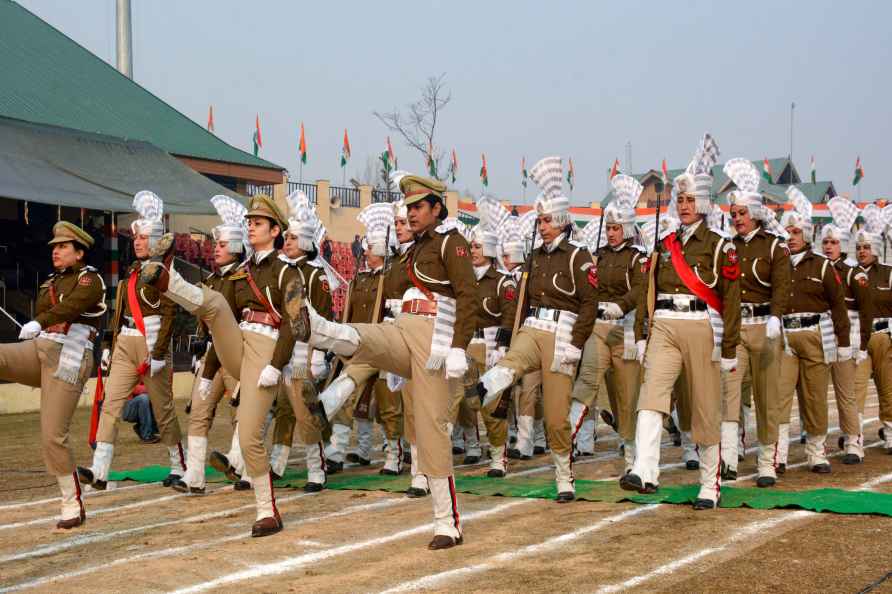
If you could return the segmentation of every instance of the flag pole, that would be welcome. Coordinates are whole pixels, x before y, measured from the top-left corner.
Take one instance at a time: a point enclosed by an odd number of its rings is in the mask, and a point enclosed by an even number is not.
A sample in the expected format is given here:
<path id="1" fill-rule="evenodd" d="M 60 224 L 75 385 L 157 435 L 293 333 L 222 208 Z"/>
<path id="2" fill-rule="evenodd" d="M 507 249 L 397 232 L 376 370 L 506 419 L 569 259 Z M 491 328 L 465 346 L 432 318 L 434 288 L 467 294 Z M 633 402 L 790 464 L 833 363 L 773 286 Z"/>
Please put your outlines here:
<path id="1" fill-rule="evenodd" d="M 303 161 L 301 158 L 299 161 L 299 182 L 302 183 L 302 175 L 303 165 Z"/>

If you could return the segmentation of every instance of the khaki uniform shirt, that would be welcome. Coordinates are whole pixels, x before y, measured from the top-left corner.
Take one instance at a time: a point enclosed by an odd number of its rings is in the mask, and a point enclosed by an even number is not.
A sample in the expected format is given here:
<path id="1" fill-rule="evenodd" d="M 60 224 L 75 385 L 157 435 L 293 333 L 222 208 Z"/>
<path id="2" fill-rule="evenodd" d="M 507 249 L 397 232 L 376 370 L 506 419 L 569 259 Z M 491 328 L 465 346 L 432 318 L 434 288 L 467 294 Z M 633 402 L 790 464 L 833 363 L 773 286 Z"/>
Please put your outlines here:
<path id="1" fill-rule="evenodd" d="M 378 285 L 382 273 L 381 269 L 359 272 L 351 283 L 349 291 L 350 296 L 349 307 L 349 316 L 348 323 L 372 323 L 377 321 L 373 311 L 376 302 Z"/>
<path id="2" fill-rule="evenodd" d="M 543 245 L 533 251 L 530 276 L 528 278 L 528 293 L 531 307 L 543 307 L 571 311 L 578 315 L 572 331 L 571 345 L 581 350 L 593 329 L 596 316 L 596 299 L 594 286 L 598 280 L 587 248 L 575 245 L 565 238 L 549 253 Z"/>
<path id="3" fill-rule="evenodd" d="M 103 301 L 105 296 L 104 285 L 100 276 L 94 268 L 80 264 L 53 273 L 40 287 L 37 298 L 35 319 L 44 330 L 53 325 L 76 323 L 87 325 L 99 330 L 101 318 L 104 312 Z M 55 305 L 51 296 L 51 289 L 55 294 Z"/>
<path id="4" fill-rule="evenodd" d="M 490 266 L 480 280 L 476 282 L 478 299 L 480 305 L 474 330 L 481 330 L 488 327 L 497 326 L 508 331 L 512 331 L 517 307 L 517 287 L 513 277 L 500 273 Z"/>
<path id="5" fill-rule="evenodd" d="M 848 311 L 857 311 L 859 318 L 861 350 L 865 350 L 870 337 L 873 318 L 873 309 L 868 286 L 868 276 L 859 267 L 849 265 L 846 261 L 846 255 L 844 252 L 837 260 L 832 262 L 843 285 L 844 300 Z"/>
<path id="6" fill-rule="evenodd" d="M 333 305 L 333 300 L 329 283 L 326 274 L 322 268 L 310 264 L 306 256 L 301 256 L 294 264 L 300 274 L 302 283 L 306 291 L 306 297 L 317 313 L 326 319 L 334 320 Z"/>
<path id="7" fill-rule="evenodd" d="M 465 312 L 477 312 L 476 282 L 470 256 L 470 247 L 462 235 L 455 228 L 444 233 L 438 232 L 432 227 L 416 237 L 416 241 L 406 266 L 410 268 L 408 273 L 414 276 L 415 281 L 428 291 L 455 299 L 457 315 L 454 328 L 452 348 L 466 349 L 474 332 L 476 315 L 465 315 Z"/>
<path id="8" fill-rule="evenodd" d="M 384 299 L 402 299 L 405 292 L 413 285 L 407 273 L 407 264 L 415 246 L 411 245 L 404 253 L 392 258 L 385 276 L 384 285 Z"/>
<path id="9" fill-rule="evenodd" d="M 873 318 L 881 318 L 892 317 L 892 266 L 877 262 L 867 267 L 859 267 L 859 271 L 866 273 L 866 284 L 867 298 L 871 305 Z"/>
<path id="10" fill-rule="evenodd" d="M 721 358 L 734 359 L 740 334 L 741 301 L 739 276 L 740 272 L 738 258 L 733 242 L 709 228 L 705 220 L 701 221 L 686 242 L 682 242 L 682 251 L 685 261 L 704 284 L 711 287 L 722 301 L 723 337 L 721 348 Z M 661 242 L 659 254 L 660 259 L 656 281 L 656 294 L 664 294 L 693 295 L 692 291 L 684 284 L 672 264 L 670 255 Z M 646 313 L 643 308 L 639 308 L 638 315 L 642 320 Z M 677 241 L 681 241 L 682 231 L 678 230 Z"/>
<path id="11" fill-rule="evenodd" d="M 596 251 L 596 278 L 595 297 L 598 304 L 610 302 L 616 303 L 625 315 L 634 309 L 644 309 L 647 289 L 647 263 L 646 254 L 628 240 L 626 240 L 616 248 L 605 246 Z M 635 340 L 643 340 L 643 318 L 636 315 Z"/>
<path id="12" fill-rule="evenodd" d="M 169 349 L 177 307 L 175 303 L 163 295 L 156 287 L 144 283 L 139 277 L 141 266 L 141 261 L 137 260 L 130 267 L 128 277 L 120 282 L 117 289 L 119 295 L 115 302 L 122 304 L 122 310 L 127 317 L 133 317 L 128 296 L 129 275 L 137 275 L 136 288 L 138 305 L 143 317 L 155 315 L 161 316 L 161 324 L 156 343 L 150 357 L 154 360 L 164 360 Z M 116 327 L 112 329 L 116 332 L 120 328 Z"/>
<path id="13" fill-rule="evenodd" d="M 740 273 L 740 299 L 741 303 L 757 304 L 770 303 L 770 315 L 780 319 L 785 312 L 789 298 L 792 268 L 785 240 L 759 228 L 749 240 L 737 235 L 733 240 L 739 261 Z"/>
<path id="14" fill-rule="evenodd" d="M 827 258 L 813 252 L 807 247 L 807 252 L 798 265 L 794 265 L 787 314 L 796 313 L 822 313 L 829 310 L 832 320 L 839 347 L 850 347 L 849 331 L 850 326 L 846 310 L 842 282 L 834 268 Z"/>

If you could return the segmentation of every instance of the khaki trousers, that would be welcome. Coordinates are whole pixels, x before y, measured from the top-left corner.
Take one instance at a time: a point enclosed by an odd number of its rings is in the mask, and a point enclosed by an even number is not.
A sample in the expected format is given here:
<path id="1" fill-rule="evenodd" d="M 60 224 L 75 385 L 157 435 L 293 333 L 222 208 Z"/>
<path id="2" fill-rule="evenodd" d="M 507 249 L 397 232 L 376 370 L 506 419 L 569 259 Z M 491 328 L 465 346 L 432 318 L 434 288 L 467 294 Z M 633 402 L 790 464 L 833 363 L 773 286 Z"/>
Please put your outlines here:
<path id="1" fill-rule="evenodd" d="M 239 380 L 243 357 L 243 344 L 242 331 L 228 303 L 222 294 L 201 284 L 203 299 L 202 304 L 189 312 L 197 317 L 208 326 L 216 353 L 222 366 L 232 378 Z"/>
<path id="2" fill-rule="evenodd" d="M 737 368 L 735 372 L 722 374 L 723 421 L 740 422 L 740 414 L 743 382 L 749 377 L 749 383 L 755 410 L 759 443 L 766 445 L 776 443 L 778 439 L 778 426 L 781 422 L 780 400 L 778 391 L 783 341 L 781 337 L 771 341 L 766 338 L 766 324 L 742 324 L 740 328 L 740 342 L 737 347 Z"/>
<path id="3" fill-rule="evenodd" d="M 636 428 L 637 406 L 639 391 L 639 365 L 637 360 L 623 360 L 624 342 L 623 327 L 602 322 L 597 322 L 584 348 L 578 376 L 573 386 L 573 398 L 591 408 L 597 404 L 601 396 L 601 389 L 605 384 L 611 410 L 615 418 L 619 435 L 626 440 L 634 440 Z"/>
<path id="4" fill-rule="evenodd" d="M 429 356 L 434 318 L 401 313 L 394 324 L 352 324 L 361 337 L 359 347 L 350 360 L 350 364 L 367 364 L 377 369 L 393 372 L 402 377 L 411 379 L 413 393 L 418 398 L 412 398 L 407 410 L 411 410 L 419 460 L 418 465 L 419 472 L 431 478 L 446 478 L 453 474 L 451 439 L 447 427 L 451 403 L 459 380 L 445 378 L 445 369 L 431 370 L 426 369 L 426 363 Z"/>
<path id="5" fill-rule="evenodd" d="M 828 391 L 830 376 L 830 365 L 824 362 L 820 329 L 816 328 L 787 333 L 787 342 L 793 354 L 783 353 L 782 358 L 780 382 L 781 420 L 785 423 L 789 422 L 794 391 L 797 395 L 806 433 L 813 436 L 825 435 L 828 430 Z"/>
<path id="6" fill-rule="evenodd" d="M 136 370 L 148 357 L 145 337 L 119 334 L 111 358 L 111 366 L 108 379 L 105 384 L 105 395 L 97 433 L 97 441 L 114 444 L 117 434 L 117 423 L 121 417 L 123 408 L 138 383 L 142 381 L 147 391 L 159 430 L 162 443 L 167 446 L 177 445 L 181 440 L 181 433 L 173 401 L 172 386 L 172 357 L 169 350 L 166 359 L 166 365 L 155 376 L 151 376 L 148 371 L 141 377 Z"/>
<path id="7" fill-rule="evenodd" d="M 58 366 L 62 345 L 42 337 L 23 342 L 0 344 L 0 380 L 41 388 L 40 416 L 42 453 L 45 464 L 49 472 L 56 476 L 71 475 L 75 470 L 74 458 L 69 443 L 69 426 L 80 396 L 93 364 L 92 351 L 85 351 L 77 384 L 70 384 L 53 377 Z"/>
<path id="8" fill-rule="evenodd" d="M 487 408 L 481 408 L 479 398 L 465 398 L 463 393 L 460 401 L 458 419 L 459 424 L 464 427 L 478 427 L 477 412 L 482 416 L 490 446 L 494 448 L 501 448 L 507 442 L 508 424 L 507 419 L 501 419 L 491 416 L 498 404 L 498 400 Z M 476 363 L 478 374 L 482 375 L 486 370 L 485 361 L 485 345 L 478 343 L 470 345 L 467 351 L 471 359 Z M 508 398 L 511 394 L 506 394 L 502 397 Z"/>
<path id="9" fill-rule="evenodd" d="M 839 419 L 839 425 L 842 435 L 861 435 L 861 425 L 859 417 L 859 408 L 855 393 L 855 380 L 857 365 L 853 358 L 842 362 L 835 362 L 830 365 L 831 380 L 833 385 Z"/>
<path id="10" fill-rule="evenodd" d="M 542 387 L 542 375 L 539 370 L 529 372 L 522 376 L 520 383 L 520 388 L 517 395 L 515 408 L 517 416 L 531 416 L 538 420 L 544 418 L 544 411 L 541 387 Z"/>
<path id="11" fill-rule="evenodd" d="M 645 359 L 644 380 L 639 397 L 638 410 L 653 410 L 669 416 L 673 389 L 677 392 L 677 405 L 680 425 L 684 426 L 689 419 L 693 441 L 699 445 L 710 446 L 720 443 L 721 416 L 721 374 L 719 361 L 712 361 L 713 333 L 708 320 L 686 320 L 657 318 L 652 325 L 652 335 L 648 344 Z"/>
<path id="12" fill-rule="evenodd" d="M 403 422 L 402 399 L 400 392 L 394 392 L 388 389 L 386 380 L 379 378 L 375 381 L 374 390 L 374 396 L 376 404 L 376 420 L 383 429 L 386 438 L 390 440 L 398 439 L 402 436 L 403 430 Z"/>
<path id="13" fill-rule="evenodd" d="M 406 382 L 401 391 L 401 395 L 403 427 L 404 436 L 407 442 L 411 445 L 417 445 L 416 439 L 414 413 L 414 406 L 412 392 L 412 382 L 410 380 Z"/>
<path id="14" fill-rule="evenodd" d="M 272 445 L 284 445 L 290 448 L 292 444 L 296 422 L 296 416 L 291 401 L 293 397 L 294 390 L 287 391 L 284 387 L 285 382 L 283 378 L 275 399 L 274 416 L 275 422 L 273 430 Z"/>
<path id="15" fill-rule="evenodd" d="M 877 332 L 872 334 L 868 344 L 868 360 L 861 364 L 869 363 L 870 367 L 865 372 L 872 370 L 875 385 L 877 390 L 879 403 L 879 417 L 881 422 L 892 422 L 892 340 L 887 332 Z M 863 410 L 865 399 L 861 399 L 859 410 Z M 864 391 L 866 400 L 866 378 L 862 381 L 865 385 Z"/>
<path id="16" fill-rule="evenodd" d="M 242 332 L 243 358 L 240 371 L 241 384 L 240 391 L 240 402 L 237 415 L 238 421 L 238 437 L 246 467 L 247 476 L 252 477 L 266 476 L 269 471 L 269 462 L 263 438 L 263 428 L 267 414 L 273 404 L 279 389 L 279 384 L 269 387 L 258 387 L 258 381 L 261 371 L 271 361 L 276 341 L 267 336 L 246 330 Z"/>
<path id="17" fill-rule="evenodd" d="M 226 394 L 233 394 L 238 383 L 235 379 L 222 369 L 216 373 L 212 381 L 208 395 L 204 398 L 198 395 L 198 391 L 204 366 L 203 360 L 193 382 L 187 435 L 198 437 L 207 437 L 212 425 L 220 402 Z M 237 409 L 230 407 L 232 427 L 235 427 Z"/>
<path id="18" fill-rule="evenodd" d="M 555 345 L 555 337 L 553 333 L 523 326 L 518 332 L 508 353 L 498 364 L 511 369 L 515 372 L 515 377 L 522 377 L 530 371 L 541 371 L 544 409 L 544 420 L 548 443 L 553 453 L 559 455 L 569 454 L 572 447 L 570 429 L 568 418 L 570 406 L 573 378 L 565 374 L 551 371 Z"/>
<path id="19" fill-rule="evenodd" d="M 322 430 L 316 417 L 312 415 L 308 407 L 317 401 L 318 395 L 311 381 L 303 378 L 295 378 L 289 383 L 282 382 L 281 391 L 276 403 L 278 408 L 283 394 L 287 401 L 283 406 L 292 410 L 291 419 L 292 430 L 289 439 L 293 439 L 293 434 L 295 430 L 300 441 L 303 445 L 312 445 L 322 441 Z M 292 441 L 281 442 L 273 441 L 291 447 Z M 277 417 L 276 427 L 278 431 L 279 422 Z"/>

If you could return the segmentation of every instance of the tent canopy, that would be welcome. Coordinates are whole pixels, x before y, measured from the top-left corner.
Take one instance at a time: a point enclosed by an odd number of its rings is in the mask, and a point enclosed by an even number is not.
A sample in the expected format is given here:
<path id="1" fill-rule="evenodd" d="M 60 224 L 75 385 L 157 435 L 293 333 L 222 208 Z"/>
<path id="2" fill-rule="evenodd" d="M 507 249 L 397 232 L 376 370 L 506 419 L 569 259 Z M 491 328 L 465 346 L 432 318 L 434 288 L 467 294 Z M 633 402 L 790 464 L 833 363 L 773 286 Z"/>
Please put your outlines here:
<path id="1" fill-rule="evenodd" d="M 73 207 L 122 212 L 131 211 L 133 195 L 140 190 L 154 191 L 164 202 L 165 213 L 211 214 L 216 213 L 208 200 L 215 194 L 222 194 L 244 200 L 242 196 L 225 188 L 191 169 L 164 151 L 145 141 L 133 141 L 75 130 L 0 118 L 0 196 L 19 200 Z"/>

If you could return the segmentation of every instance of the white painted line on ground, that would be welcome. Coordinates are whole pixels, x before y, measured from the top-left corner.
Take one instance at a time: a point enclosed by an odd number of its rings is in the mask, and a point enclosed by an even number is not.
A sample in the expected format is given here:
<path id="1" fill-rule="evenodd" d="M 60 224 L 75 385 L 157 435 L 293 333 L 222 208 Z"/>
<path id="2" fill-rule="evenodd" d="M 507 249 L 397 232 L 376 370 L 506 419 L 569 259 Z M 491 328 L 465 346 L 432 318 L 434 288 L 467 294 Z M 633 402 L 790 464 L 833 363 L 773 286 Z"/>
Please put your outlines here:
<path id="1" fill-rule="evenodd" d="M 726 550 L 739 542 L 757 534 L 763 534 L 768 529 L 773 528 L 785 522 L 803 519 L 809 517 L 817 517 L 821 515 L 810 511 L 800 510 L 770 519 L 751 523 L 736 531 L 722 544 L 718 546 L 705 548 L 660 566 L 650 572 L 638 575 L 620 583 L 604 586 L 597 590 L 597 594 L 604 594 L 624 590 L 638 586 L 655 578 L 668 575 L 704 557 Z M 892 480 L 892 472 L 866 482 L 859 486 L 859 490 L 876 487 L 878 485 Z"/>
<path id="2" fill-rule="evenodd" d="M 95 490 L 86 485 L 83 486 L 83 497 L 92 497 L 107 494 L 115 494 L 121 491 L 143 488 L 161 484 L 159 481 L 152 483 L 142 483 L 123 487 L 109 488 L 105 490 Z M 14 509 L 60 502 L 60 497 L 51 497 L 51 498 L 0 505 L 0 511 Z"/>
<path id="3" fill-rule="evenodd" d="M 360 550 L 381 545 L 427 532 L 432 532 L 433 526 L 430 522 L 376 538 L 338 546 L 312 553 L 292 557 L 276 562 L 262 564 L 190 586 L 172 591 L 175 594 L 190 594 L 214 589 L 229 584 L 256 579 L 262 579 L 290 572 L 310 564 L 324 561 Z M 463 515 L 462 519 L 465 523 L 495 515 L 512 508 L 537 501 L 529 499 L 521 499 Z"/>
<path id="4" fill-rule="evenodd" d="M 0 594 L 15 591 L 36 587 L 62 580 L 71 579 L 120 565 L 128 565 L 141 560 L 175 556 L 194 550 L 205 550 L 214 546 L 238 540 L 251 538 L 251 532 L 243 532 L 238 534 L 194 543 L 188 545 L 173 547 L 137 554 L 114 560 L 106 560 L 99 564 L 59 574 L 29 580 L 0 589 Z M 317 522 L 354 513 L 380 509 L 414 501 L 406 498 L 395 498 L 369 504 L 362 504 L 348 507 L 337 511 L 299 520 L 299 525 Z M 298 539 L 292 542 L 297 545 L 317 548 L 327 546 L 317 541 L 302 539 Z M 283 502 L 287 498 L 280 498 L 279 503 Z"/>
<path id="5" fill-rule="evenodd" d="M 382 591 L 381 594 L 391 594 L 399 592 L 411 592 L 428 588 L 437 587 L 455 578 L 463 578 L 474 573 L 503 568 L 505 563 L 511 563 L 521 558 L 549 551 L 578 539 L 592 532 L 601 530 L 635 516 L 652 511 L 661 505 L 640 505 L 621 513 L 606 517 L 593 524 L 580 529 L 555 536 L 539 543 L 529 545 L 513 550 L 494 555 L 486 562 L 462 567 L 433 574 L 401 583 L 389 589 Z"/>
<path id="6" fill-rule="evenodd" d="M 199 522 L 230 516 L 247 509 L 253 509 L 256 505 L 252 503 L 216 512 L 212 512 L 163 521 L 110 532 L 86 534 L 79 535 L 63 541 L 40 546 L 24 551 L 10 555 L 0 556 L 0 564 L 36 557 L 49 555 L 81 546 L 98 542 L 105 542 L 129 535 L 171 525 Z M 314 493 L 302 493 L 292 496 L 277 498 L 278 504 L 309 496 L 318 495 Z"/>
<path id="7" fill-rule="evenodd" d="M 114 506 L 96 509 L 88 509 L 88 516 L 90 517 L 115 512 L 144 507 L 171 500 L 191 496 L 187 493 L 177 493 L 171 495 Z M 50 523 L 57 521 L 59 517 L 55 515 L 21 522 L 0 525 L 0 531 L 28 526 Z M 207 493 L 208 495 L 218 492 L 228 490 L 232 490 L 232 486 L 224 486 L 224 487 L 212 490 Z"/>

